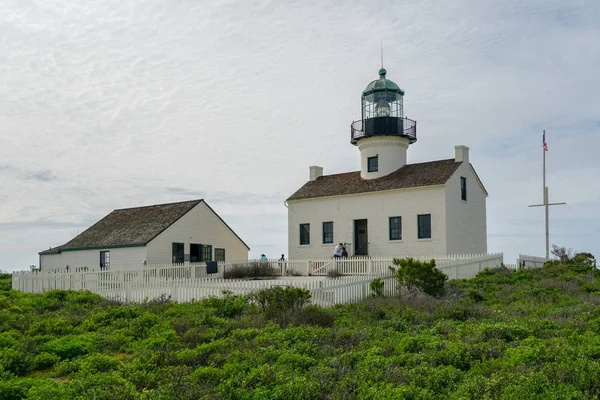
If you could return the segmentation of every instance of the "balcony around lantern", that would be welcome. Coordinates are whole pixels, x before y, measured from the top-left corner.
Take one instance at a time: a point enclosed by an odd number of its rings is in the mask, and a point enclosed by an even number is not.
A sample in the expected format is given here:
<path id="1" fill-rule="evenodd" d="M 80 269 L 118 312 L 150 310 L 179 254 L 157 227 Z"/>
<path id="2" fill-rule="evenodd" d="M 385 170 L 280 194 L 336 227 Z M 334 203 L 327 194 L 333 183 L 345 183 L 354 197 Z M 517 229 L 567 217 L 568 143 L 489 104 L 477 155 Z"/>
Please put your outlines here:
<path id="1" fill-rule="evenodd" d="M 351 124 L 351 144 L 356 145 L 359 139 L 367 137 L 380 136 L 394 136 L 405 137 L 409 139 L 410 143 L 413 143 L 417 141 L 416 130 L 416 121 L 407 118 L 391 117 L 383 116 L 385 117 L 375 117 L 356 121 Z"/>

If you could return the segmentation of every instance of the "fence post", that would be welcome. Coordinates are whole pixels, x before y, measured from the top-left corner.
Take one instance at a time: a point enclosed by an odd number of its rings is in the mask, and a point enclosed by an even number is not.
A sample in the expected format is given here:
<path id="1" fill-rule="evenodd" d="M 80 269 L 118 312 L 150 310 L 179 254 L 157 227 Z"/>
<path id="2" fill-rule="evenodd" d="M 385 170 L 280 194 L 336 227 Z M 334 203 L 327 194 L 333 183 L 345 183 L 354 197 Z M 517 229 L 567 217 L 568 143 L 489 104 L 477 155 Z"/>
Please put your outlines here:
<path id="1" fill-rule="evenodd" d="M 192 280 L 195 280 L 196 276 L 196 266 L 195 266 L 191 264 L 190 265 L 191 273 L 190 275 Z"/>
<path id="2" fill-rule="evenodd" d="M 368 273 L 371 274 L 373 273 L 372 263 L 372 259 L 370 257 L 368 260 Z"/>
<path id="3" fill-rule="evenodd" d="M 310 275 L 310 260 L 307 260 L 306 262 L 306 266 L 307 276 Z"/>

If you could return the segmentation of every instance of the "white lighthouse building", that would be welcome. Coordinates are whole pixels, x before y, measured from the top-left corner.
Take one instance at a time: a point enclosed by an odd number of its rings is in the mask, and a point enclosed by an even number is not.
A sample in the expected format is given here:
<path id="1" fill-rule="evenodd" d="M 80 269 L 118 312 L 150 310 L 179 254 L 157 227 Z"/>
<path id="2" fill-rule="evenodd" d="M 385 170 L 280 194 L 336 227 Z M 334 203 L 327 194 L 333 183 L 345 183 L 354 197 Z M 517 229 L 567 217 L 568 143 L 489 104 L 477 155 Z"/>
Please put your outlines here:
<path id="1" fill-rule="evenodd" d="M 287 199 L 288 209 L 288 253 L 290 258 L 303 259 L 332 257 L 336 243 L 345 243 L 350 255 L 400 257 L 428 255 L 487 253 L 486 212 L 487 193 L 469 160 L 469 148 L 461 145 L 455 147 L 454 158 L 414 164 L 407 163 L 407 150 L 417 139 L 416 121 L 404 117 L 403 89 L 386 77 L 387 71 L 381 67 L 378 78 L 368 84 L 362 94 L 362 118 L 352 123 L 350 141 L 360 151 L 360 171 L 323 176 L 323 167 L 309 166 L 309 180 Z"/>

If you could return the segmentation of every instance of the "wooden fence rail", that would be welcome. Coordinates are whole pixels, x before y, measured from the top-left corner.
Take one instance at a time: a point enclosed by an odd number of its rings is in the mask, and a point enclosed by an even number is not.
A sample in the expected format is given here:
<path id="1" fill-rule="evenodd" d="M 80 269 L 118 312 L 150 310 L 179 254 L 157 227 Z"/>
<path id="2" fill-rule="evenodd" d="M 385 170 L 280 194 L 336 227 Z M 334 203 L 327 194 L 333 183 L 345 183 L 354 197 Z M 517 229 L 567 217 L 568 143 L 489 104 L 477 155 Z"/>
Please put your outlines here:
<path id="1" fill-rule="evenodd" d="M 162 296 L 169 296 L 174 301 L 183 302 L 215 296 L 221 296 L 223 291 L 242 295 L 274 286 L 287 286 L 300 287 L 310 291 L 313 303 L 325 306 L 354 302 L 366 298 L 370 293 L 369 283 L 377 277 L 385 281 L 384 292 L 391 295 L 395 290 L 393 274 L 388 267 L 393 264 L 393 258 L 352 258 L 348 259 L 262 261 L 274 269 L 279 276 L 258 280 L 224 279 L 224 271 L 235 266 L 249 267 L 260 261 L 248 261 L 218 265 L 218 272 L 210 275 L 205 264 L 162 265 L 146 265 L 142 267 L 100 271 L 81 268 L 65 270 L 14 272 L 12 278 L 13 288 L 24 292 L 37 293 L 55 289 L 68 290 L 88 290 L 106 297 L 126 302 L 140 302 Z M 503 263 L 503 253 L 466 257 L 439 257 L 436 261 L 439 268 L 451 279 L 470 278 L 485 268 L 495 268 Z M 335 270 L 343 275 L 338 278 L 330 279 L 325 276 Z"/>

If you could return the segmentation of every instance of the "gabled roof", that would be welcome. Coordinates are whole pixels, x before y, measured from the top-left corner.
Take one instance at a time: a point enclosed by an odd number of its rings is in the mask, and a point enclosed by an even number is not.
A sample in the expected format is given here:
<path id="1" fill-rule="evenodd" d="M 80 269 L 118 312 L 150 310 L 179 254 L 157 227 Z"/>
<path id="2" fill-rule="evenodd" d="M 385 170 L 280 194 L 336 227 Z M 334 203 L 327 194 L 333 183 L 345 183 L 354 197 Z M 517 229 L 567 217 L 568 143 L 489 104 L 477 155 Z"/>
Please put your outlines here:
<path id="1" fill-rule="evenodd" d="M 147 244 L 200 203 L 204 203 L 247 248 L 249 248 L 214 211 L 203 199 L 189 201 L 115 210 L 83 232 L 65 244 L 39 253 L 41 255 L 59 253 L 63 251 L 69 251 L 102 248 L 129 247 L 142 246 Z"/>
<path id="2" fill-rule="evenodd" d="M 422 163 L 408 164 L 394 172 L 380 178 L 367 180 L 361 178 L 360 171 L 322 176 L 313 181 L 309 181 L 291 196 L 286 201 L 343 195 L 383 191 L 388 190 L 440 185 L 444 185 L 462 163 L 453 159 L 448 159 Z"/>

